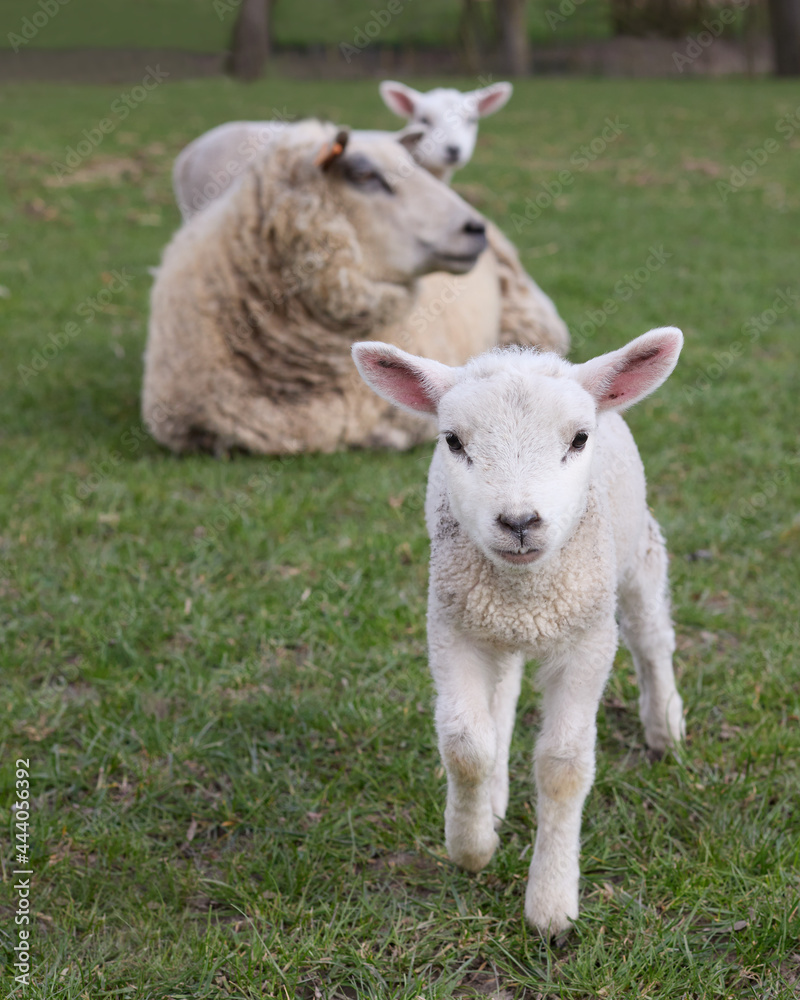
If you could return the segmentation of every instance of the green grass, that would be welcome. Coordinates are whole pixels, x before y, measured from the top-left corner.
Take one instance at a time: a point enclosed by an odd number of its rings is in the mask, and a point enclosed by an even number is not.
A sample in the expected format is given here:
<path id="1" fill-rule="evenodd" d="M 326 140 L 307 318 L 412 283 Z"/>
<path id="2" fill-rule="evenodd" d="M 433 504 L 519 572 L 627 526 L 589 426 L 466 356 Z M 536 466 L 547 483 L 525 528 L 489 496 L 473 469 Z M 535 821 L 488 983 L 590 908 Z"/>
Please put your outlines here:
<path id="1" fill-rule="evenodd" d="M 23 23 L 26 19 L 39 31 L 28 43 L 16 42 L 20 46 L 53 49 L 92 47 L 150 48 L 161 47 L 213 52 L 227 48 L 239 6 L 236 0 L 71 0 L 63 6 L 51 6 L 60 0 L 41 0 L 47 11 L 55 11 L 46 20 L 38 0 L 4 0 L 0 48 L 14 48 L 12 33 L 24 39 Z M 288 46 L 353 44 L 356 32 L 368 30 L 371 39 L 374 29 L 366 27 L 378 12 L 381 29 L 375 40 L 384 45 L 414 45 L 447 46 L 457 43 L 461 0 L 402 0 L 402 11 L 389 17 L 387 0 L 281 0 L 275 5 L 273 26 L 276 42 Z M 558 12 L 563 0 L 528 0 L 528 22 L 531 39 L 538 42 L 563 41 L 571 38 L 604 37 L 608 34 L 607 0 L 585 0 L 578 3 L 564 21 L 553 21 L 555 32 L 547 16 L 548 11 Z M 491 29 L 488 13 L 484 12 L 487 29 Z"/>
<path id="2" fill-rule="evenodd" d="M 679 649 L 676 662 L 690 737 L 680 756 L 647 762 L 629 656 L 622 650 L 599 714 L 598 778 L 584 810 L 581 918 L 567 942 L 551 947 L 523 926 L 522 909 L 533 823 L 529 771 L 539 705 L 532 683 L 524 687 L 512 755 L 512 798 L 498 856 L 477 878 L 454 869 L 443 849 L 444 782 L 436 751 L 425 651 L 426 542 L 420 508 L 429 448 L 402 455 L 361 453 L 285 460 L 172 458 L 142 433 L 139 396 L 151 267 L 179 220 L 170 196 L 170 159 L 198 131 L 231 117 L 319 113 L 366 127 L 394 125 L 371 84 L 266 82 L 244 88 L 223 80 L 162 85 L 116 126 L 63 188 L 50 186 L 53 165 L 109 112 L 121 89 L 30 85 L 0 90 L 0 270 L 3 359 L 0 399 L 0 622 L 3 866 L 0 931 L 7 996 L 16 934 L 10 841 L 15 759 L 31 759 L 34 985 L 13 995 L 29 998 L 426 998 L 494 996 L 519 999 L 795 998 L 800 988 L 798 560 L 798 307 L 765 318 L 757 338 L 742 327 L 769 310 L 782 288 L 799 294 L 798 139 L 775 132 L 778 119 L 797 105 L 797 91 L 783 84 L 533 81 L 520 84 L 509 107 L 483 124 L 476 155 L 457 185 L 517 241 L 524 261 L 580 336 L 573 357 L 584 360 L 661 323 L 681 325 L 688 341 L 675 376 L 629 416 L 647 466 L 652 505 L 668 536 Z M 781 146 L 742 188 L 723 202 L 716 184 L 776 135 Z M 573 179 L 532 224 L 515 232 L 514 219 L 567 169 Z M 579 150 L 601 134 L 608 117 L 627 127 L 583 170 Z M 671 256 L 634 292 L 629 279 L 659 245 Z M 44 348 L 72 320 L 79 329 L 58 351 Z M 95 312 L 89 302 L 105 288 L 107 304 Z M 607 299 L 619 309 L 597 324 Z"/>

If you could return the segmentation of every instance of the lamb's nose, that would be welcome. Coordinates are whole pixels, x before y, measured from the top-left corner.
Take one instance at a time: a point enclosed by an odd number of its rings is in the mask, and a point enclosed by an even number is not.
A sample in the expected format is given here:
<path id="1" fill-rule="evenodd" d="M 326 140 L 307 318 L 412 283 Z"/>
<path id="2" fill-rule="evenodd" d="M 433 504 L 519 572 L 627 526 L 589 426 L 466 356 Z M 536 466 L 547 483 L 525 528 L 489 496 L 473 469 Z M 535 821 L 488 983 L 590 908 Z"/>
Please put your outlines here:
<path id="1" fill-rule="evenodd" d="M 498 520 L 508 531 L 518 537 L 521 543 L 523 541 L 528 530 L 540 524 L 542 519 L 536 511 L 534 513 L 520 517 L 515 517 L 503 514 L 499 515 Z"/>
<path id="2" fill-rule="evenodd" d="M 460 147 L 449 145 L 451 146 L 447 146 L 445 151 L 447 156 L 448 162 L 453 163 L 457 162 L 459 158 L 460 154 Z"/>

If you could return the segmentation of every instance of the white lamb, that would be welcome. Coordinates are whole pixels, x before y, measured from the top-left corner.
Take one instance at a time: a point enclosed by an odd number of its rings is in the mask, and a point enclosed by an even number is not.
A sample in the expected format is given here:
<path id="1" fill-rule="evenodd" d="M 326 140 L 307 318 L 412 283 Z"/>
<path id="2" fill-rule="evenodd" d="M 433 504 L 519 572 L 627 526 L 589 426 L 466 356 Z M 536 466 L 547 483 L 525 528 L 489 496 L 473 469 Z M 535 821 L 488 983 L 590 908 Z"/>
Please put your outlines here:
<path id="1" fill-rule="evenodd" d="M 398 133 L 368 131 L 354 132 L 354 136 L 418 136 L 414 149 L 414 158 L 425 169 L 446 183 L 450 182 L 453 172 L 468 162 L 474 150 L 479 119 L 500 110 L 510 98 L 513 91 L 511 83 L 499 82 L 467 93 L 441 87 L 424 94 L 395 81 L 384 81 L 380 86 L 380 93 L 388 108 L 409 121 L 409 125 Z M 188 144 L 177 157 L 173 169 L 173 186 L 177 204 L 185 221 L 214 201 L 262 154 L 271 148 L 292 124 L 283 119 L 260 121 L 232 121 L 212 128 Z"/>
<path id="2" fill-rule="evenodd" d="M 476 143 L 479 119 L 499 111 L 511 97 L 514 88 L 507 82 L 500 82 L 469 92 L 461 92 L 452 88 L 437 88 L 427 92 L 421 92 L 395 81 L 383 81 L 379 88 L 381 97 L 388 108 L 399 116 L 407 119 L 410 127 L 423 130 L 423 136 L 415 152 L 415 158 L 420 165 L 446 183 L 450 183 L 453 173 L 468 163 L 472 156 Z"/>
<path id="3" fill-rule="evenodd" d="M 668 597 L 666 548 L 658 525 L 647 509 L 643 468 L 632 436 L 618 412 L 655 390 L 674 369 L 684 338 L 677 328 L 661 328 L 641 336 L 623 348 L 576 366 L 551 353 L 516 348 L 498 349 L 457 368 L 416 357 L 384 343 L 357 343 L 352 350 L 360 374 L 375 392 L 404 409 L 436 415 L 440 432 L 429 475 L 426 516 L 431 545 L 428 627 L 430 665 L 437 692 L 436 728 L 448 780 L 445 832 L 448 854 L 459 866 L 477 872 L 489 862 L 499 842 L 495 829 L 504 817 L 508 800 L 508 754 L 525 657 L 538 658 L 544 722 L 534 751 L 539 820 L 525 903 L 527 921 L 548 935 L 565 931 L 578 914 L 579 841 L 582 806 L 594 778 L 597 710 L 618 644 L 618 630 L 632 654 L 640 687 L 640 711 L 648 747 L 659 752 L 683 739 L 683 712 L 673 673 L 674 636 Z"/>

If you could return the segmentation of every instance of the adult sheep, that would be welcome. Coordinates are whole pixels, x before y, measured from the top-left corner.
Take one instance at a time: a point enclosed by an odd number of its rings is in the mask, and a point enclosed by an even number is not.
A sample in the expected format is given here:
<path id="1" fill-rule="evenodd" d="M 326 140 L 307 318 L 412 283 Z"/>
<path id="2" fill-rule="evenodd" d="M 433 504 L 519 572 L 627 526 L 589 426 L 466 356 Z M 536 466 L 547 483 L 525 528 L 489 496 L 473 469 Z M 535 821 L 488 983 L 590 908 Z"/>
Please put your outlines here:
<path id="1" fill-rule="evenodd" d="M 430 423 L 412 414 L 402 414 L 370 393 L 351 369 L 350 344 L 366 335 L 456 364 L 513 336 L 521 342 L 565 350 L 569 336 L 551 301 L 531 282 L 515 301 L 514 330 L 503 327 L 498 255 L 486 250 L 485 221 L 451 190 L 419 167 L 401 142 L 382 136 L 358 136 L 350 140 L 332 126 L 310 121 L 286 130 L 225 194 L 185 224 L 166 249 L 154 284 L 143 388 L 143 416 L 154 437 L 174 451 L 243 449 L 273 454 L 336 450 L 353 446 L 406 448 L 432 435 Z"/>
<path id="2" fill-rule="evenodd" d="M 476 142 L 479 118 L 495 113 L 505 105 L 513 91 L 511 83 L 500 82 L 467 93 L 450 88 L 438 88 L 424 94 L 396 81 L 382 81 L 379 92 L 389 110 L 408 120 L 408 127 L 394 136 L 399 137 L 405 134 L 419 136 L 412 153 L 419 164 L 439 179 L 449 183 L 455 170 L 464 166 L 471 158 Z M 180 152 L 173 167 L 173 186 L 177 203 L 183 218 L 187 219 L 219 197 L 258 156 L 268 150 L 292 124 L 286 118 L 260 121 L 231 121 L 212 128 L 195 139 Z M 366 132 L 365 135 L 393 135 L 389 132 Z"/>

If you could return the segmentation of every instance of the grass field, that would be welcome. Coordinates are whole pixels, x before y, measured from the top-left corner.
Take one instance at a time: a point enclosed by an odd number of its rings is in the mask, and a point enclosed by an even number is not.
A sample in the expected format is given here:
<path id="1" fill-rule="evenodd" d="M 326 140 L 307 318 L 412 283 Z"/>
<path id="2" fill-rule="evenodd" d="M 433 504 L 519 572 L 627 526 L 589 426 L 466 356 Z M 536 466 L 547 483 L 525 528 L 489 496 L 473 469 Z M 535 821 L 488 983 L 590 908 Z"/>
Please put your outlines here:
<path id="1" fill-rule="evenodd" d="M 427 546 L 420 507 L 429 451 L 294 458 L 175 459 L 150 441 L 139 422 L 139 394 L 151 267 L 178 222 L 168 181 L 172 157 L 197 132 L 227 118 L 316 113 L 366 127 L 395 125 L 372 84 L 263 82 L 245 89 L 223 80 L 160 85 L 121 117 L 121 89 L 31 85 L 0 90 L 0 312 L 2 327 L 0 586 L 3 879 L 0 913 L 4 995 L 29 998 L 447 998 L 669 1000 L 800 996 L 800 772 L 798 343 L 800 222 L 797 139 L 783 117 L 798 107 L 797 89 L 781 84 L 525 81 L 505 111 L 483 123 L 477 153 L 456 184 L 518 242 L 524 263 L 556 301 L 574 333 L 578 361 L 619 345 L 655 325 L 679 324 L 688 341 L 675 376 L 629 416 L 648 470 L 651 503 L 668 536 L 679 648 L 676 665 L 687 714 L 688 744 L 679 754 L 651 764 L 645 754 L 629 655 L 621 651 L 599 715 L 598 775 L 583 818 L 582 915 L 566 943 L 550 946 L 523 926 L 522 909 L 532 833 L 530 758 L 539 712 L 533 683 L 524 686 L 512 754 L 512 800 L 496 860 L 477 878 L 454 869 L 443 848 L 444 781 L 435 746 L 424 627 Z M 33 976 L 28 988 L 14 985 L 15 760 L 30 761 Z M 92 146 L 60 187 L 53 168 L 84 140 Z M 87 138 L 105 117 L 115 125 L 95 148 Z"/>

